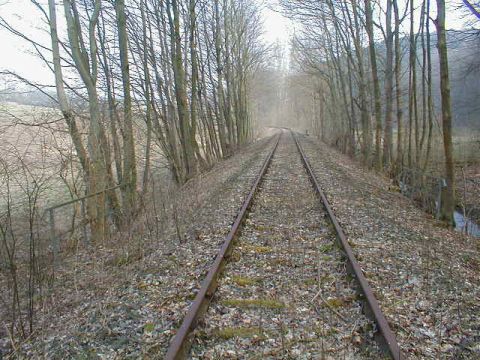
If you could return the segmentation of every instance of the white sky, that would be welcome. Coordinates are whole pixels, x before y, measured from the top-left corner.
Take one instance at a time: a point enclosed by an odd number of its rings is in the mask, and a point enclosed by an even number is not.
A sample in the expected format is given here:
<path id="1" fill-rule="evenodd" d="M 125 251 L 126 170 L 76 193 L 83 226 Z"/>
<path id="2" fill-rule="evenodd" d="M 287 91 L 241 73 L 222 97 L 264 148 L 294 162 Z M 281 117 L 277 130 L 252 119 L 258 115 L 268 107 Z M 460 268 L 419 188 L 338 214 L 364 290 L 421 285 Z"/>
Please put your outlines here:
<path id="1" fill-rule="evenodd" d="M 5 70 L 10 70 L 18 72 L 23 76 L 30 79 L 41 82 L 45 81 L 50 82 L 52 77 L 49 69 L 37 58 L 31 54 L 32 48 L 23 40 L 11 34 L 1 26 L 0 28 L 0 42 L 2 45 L 2 50 L 0 54 L 0 71 Z M 48 35 L 40 31 L 37 27 L 41 24 L 40 19 L 41 17 L 39 11 L 27 0 L 0 0 L 0 16 L 4 18 L 10 23 L 18 28 L 24 29 L 28 31 L 29 35 L 37 39 L 43 39 L 43 42 L 48 40 Z"/>
<path id="2" fill-rule="evenodd" d="M 53 77 L 48 68 L 37 58 L 31 54 L 32 48 L 25 41 L 14 36 L 4 29 L 0 27 L 0 44 L 2 44 L 2 50 L 0 54 L 0 71 L 5 70 L 12 70 L 31 80 L 38 82 L 51 84 L 53 81 Z M 0 0 L 0 15 L 17 27 L 25 31 L 40 42 L 48 46 L 49 38 L 48 34 L 40 29 L 42 23 L 40 12 L 31 4 L 29 0 Z M 293 27 L 290 21 L 277 12 L 270 10 L 265 6 L 262 11 L 264 22 L 265 32 L 264 36 L 265 40 L 271 43 L 279 41 L 286 46 Z M 454 9 L 459 0 L 446 0 L 450 8 L 447 14 L 447 27 L 452 28 L 459 29 L 463 27 L 464 20 L 460 11 Z M 258 0 L 265 4 L 275 5 L 278 0 Z M 46 0 L 41 0 L 40 3 L 46 3 Z M 59 16 L 61 13 L 61 9 L 59 9 Z M 432 0 L 432 5 L 436 2 Z M 3 85 L 4 84 L 0 84 L 0 89 Z M 398 0 L 401 2 L 407 0 Z M 420 3 L 420 0 L 415 1 Z"/>
<path id="3" fill-rule="evenodd" d="M 274 43 L 278 41 L 283 42 L 288 41 L 288 39 L 291 34 L 291 22 L 279 13 L 268 8 L 264 6 L 262 15 L 264 23 L 265 32 L 264 36 L 266 40 L 271 43 Z"/>

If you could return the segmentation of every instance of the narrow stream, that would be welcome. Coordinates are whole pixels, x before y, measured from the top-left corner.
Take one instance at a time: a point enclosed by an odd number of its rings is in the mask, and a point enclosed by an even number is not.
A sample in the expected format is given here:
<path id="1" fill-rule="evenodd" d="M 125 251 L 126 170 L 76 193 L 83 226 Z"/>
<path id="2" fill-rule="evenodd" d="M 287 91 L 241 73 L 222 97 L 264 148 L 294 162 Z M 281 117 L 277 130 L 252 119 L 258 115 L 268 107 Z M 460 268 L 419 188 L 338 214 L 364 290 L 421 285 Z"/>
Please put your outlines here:
<path id="1" fill-rule="evenodd" d="M 476 223 L 470 219 L 463 216 L 463 214 L 455 210 L 454 214 L 454 218 L 456 225 L 455 229 L 460 232 L 462 232 L 475 237 L 480 237 L 480 225 Z"/>
<path id="2" fill-rule="evenodd" d="M 454 214 L 455 226 L 455 230 L 462 233 L 472 236 L 480 238 L 480 224 L 478 224 L 472 220 L 464 216 L 460 211 L 455 211 Z M 401 193 L 408 197 L 412 197 L 408 195 L 409 190 L 409 186 L 400 180 L 399 185 Z M 438 202 L 435 200 L 435 206 L 438 206 Z"/>

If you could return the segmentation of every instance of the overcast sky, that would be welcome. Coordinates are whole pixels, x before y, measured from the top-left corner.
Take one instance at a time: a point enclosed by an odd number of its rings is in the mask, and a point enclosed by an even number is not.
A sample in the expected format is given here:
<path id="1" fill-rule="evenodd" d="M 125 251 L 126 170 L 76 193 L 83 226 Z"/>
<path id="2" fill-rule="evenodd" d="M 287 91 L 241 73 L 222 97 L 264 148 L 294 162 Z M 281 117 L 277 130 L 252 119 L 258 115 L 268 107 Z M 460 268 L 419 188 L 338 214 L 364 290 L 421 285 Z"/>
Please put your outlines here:
<path id="1" fill-rule="evenodd" d="M 0 28 L 0 42 L 2 45 L 2 50 L 0 54 L 0 70 L 11 70 L 17 72 L 26 78 L 38 82 L 51 84 L 53 81 L 53 77 L 49 70 L 38 58 L 31 54 L 33 49 L 24 41 L 12 35 L 2 28 Z M 0 0 L 0 15 L 13 25 L 44 44 L 48 46 L 49 38 L 48 34 L 43 30 L 41 13 L 31 4 L 29 0 Z M 264 37 L 267 42 L 272 42 L 279 41 L 287 44 L 289 36 L 293 30 L 293 25 L 280 14 L 265 7 L 262 12 L 265 28 L 265 32 Z M 450 8 L 448 12 L 447 25 L 450 28 L 461 29 L 464 23 L 461 12 L 455 10 L 453 4 L 456 0 L 450 1 Z M 276 0 L 265 0 L 269 3 L 274 5 Z M 46 0 L 40 2 L 46 4 Z"/>

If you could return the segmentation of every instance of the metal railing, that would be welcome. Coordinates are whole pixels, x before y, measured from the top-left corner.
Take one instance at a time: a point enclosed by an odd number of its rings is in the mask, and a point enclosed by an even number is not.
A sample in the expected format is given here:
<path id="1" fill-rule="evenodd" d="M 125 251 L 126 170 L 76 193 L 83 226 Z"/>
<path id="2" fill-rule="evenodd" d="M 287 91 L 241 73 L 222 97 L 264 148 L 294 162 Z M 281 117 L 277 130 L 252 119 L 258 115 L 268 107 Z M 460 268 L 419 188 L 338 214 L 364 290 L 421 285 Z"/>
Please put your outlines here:
<path id="1" fill-rule="evenodd" d="M 61 236 L 58 236 L 56 229 L 56 222 L 55 211 L 70 205 L 75 205 L 80 202 L 81 204 L 81 215 L 82 219 L 80 225 L 82 228 L 82 234 L 84 245 L 89 245 L 88 226 L 90 222 L 88 218 L 86 200 L 117 189 L 121 187 L 122 184 L 90 194 L 61 203 L 52 206 L 45 209 L 44 214 L 48 214 L 48 222 L 50 241 L 53 249 L 54 261 L 57 261 L 60 250 L 60 240 Z M 70 229 L 70 231 L 74 231 L 76 229 Z"/>

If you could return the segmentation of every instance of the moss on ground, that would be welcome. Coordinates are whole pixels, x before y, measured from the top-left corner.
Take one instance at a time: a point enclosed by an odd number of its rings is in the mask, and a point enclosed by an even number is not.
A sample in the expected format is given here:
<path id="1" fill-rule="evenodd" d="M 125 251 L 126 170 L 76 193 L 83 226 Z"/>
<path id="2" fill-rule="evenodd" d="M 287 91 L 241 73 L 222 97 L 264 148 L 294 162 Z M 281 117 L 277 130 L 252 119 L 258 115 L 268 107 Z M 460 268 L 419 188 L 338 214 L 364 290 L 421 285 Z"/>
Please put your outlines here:
<path id="1" fill-rule="evenodd" d="M 332 251 L 334 247 L 334 244 L 332 243 L 326 243 L 328 244 L 323 244 L 319 246 L 318 251 L 322 253 L 327 253 Z"/>
<path id="2" fill-rule="evenodd" d="M 262 281 L 258 278 L 254 278 L 241 276 L 235 276 L 235 274 L 232 278 L 232 280 L 236 285 L 244 287 L 245 286 L 251 286 L 259 284 Z"/>
<path id="3" fill-rule="evenodd" d="M 272 248 L 268 246 L 254 245 L 250 244 L 246 244 L 242 246 L 242 250 L 243 250 L 247 252 L 253 252 L 261 254 L 269 253 L 272 252 Z"/>
<path id="4" fill-rule="evenodd" d="M 146 323 L 144 326 L 144 332 L 146 333 L 150 333 L 154 331 L 155 327 L 156 326 L 152 323 Z"/>
<path id="5" fill-rule="evenodd" d="M 308 286 L 312 286 L 316 284 L 317 284 L 318 280 L 314 278 L 312 278 L 304 280 L 304 284 Z"/>
<path id="6" fill-rule="evenodd" d="M 241 257 L 241 254 L 238 252 L 233 252 L 230 257 L 229 260 L 231 262 L 236 262 L 240 261 Z"/>
<path id="7" fill-rule="evenodd" d="M 333 308 L 338 308 L 344 306 L 345 302 L 343 299 L 339 298 L 331 298 L 333 299 L 329 299 L 326 301 L 327 305 Z"/>

